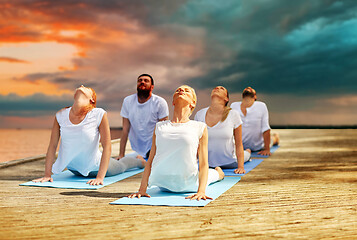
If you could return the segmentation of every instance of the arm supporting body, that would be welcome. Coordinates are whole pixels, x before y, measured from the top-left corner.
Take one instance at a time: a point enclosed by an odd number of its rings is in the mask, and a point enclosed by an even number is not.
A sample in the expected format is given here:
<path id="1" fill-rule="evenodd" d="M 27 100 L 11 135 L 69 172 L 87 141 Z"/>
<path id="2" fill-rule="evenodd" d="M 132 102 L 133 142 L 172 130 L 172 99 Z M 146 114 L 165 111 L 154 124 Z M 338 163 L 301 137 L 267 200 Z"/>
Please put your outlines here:
<path id="1" fill-rule="evenodd" d="M 234 134 L 236 155 L 238 163 L 238 168 L 233 171 L 237 174 L 243 174 L 245 173 L 244 164 L 244 152 L 242 140 L 242 125 L 240 125 L 240 126 L 234 129 Z"/>

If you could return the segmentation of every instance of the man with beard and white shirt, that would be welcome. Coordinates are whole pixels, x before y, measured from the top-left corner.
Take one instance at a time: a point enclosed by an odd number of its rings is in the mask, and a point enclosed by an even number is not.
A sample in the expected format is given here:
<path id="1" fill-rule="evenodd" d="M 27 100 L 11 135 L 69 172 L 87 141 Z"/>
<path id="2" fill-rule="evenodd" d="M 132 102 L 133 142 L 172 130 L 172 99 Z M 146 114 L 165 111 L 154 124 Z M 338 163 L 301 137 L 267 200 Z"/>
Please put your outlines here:
<path id="1" fill-rule="evenodd" d="M 141 74 L 137 79 L 137 94 L 133 94 L 126 97 L 123 102 L 121 110 L 121 115 L 123 119 L 123 130 L 120 143 L 119 159 L 124 157 L 148 158 L 152 143 L 153 132 L 157 122 L 169 119 L 168 118 L 169 112 L 167 103 L 163 98 L 152 93 L 154 86 L 154 79 L 148 74 Z M 126 156 L 125 155 L 125 150 L 128 136 L 132 148 L 135 152 Z"/>
<path id="2" fill-rule="evenodd" d="M 231 104 L 231 108 L 237 111 L 240 115 L 242 122 L 242 137 L 243 145 L 244 149 L 250 149 L 253 151 L 259 151 L 258 154 L 262 155 L 271 156 L 270 148 L 274 145 L 279 145 L 279 135 L 275 133 L 271 135 L 271 129 L 269 123 L 269 116 L 268 109 L 265 103 L 257 101 L 257 97 L 256 92 L 252 87 L 248 87 L 243 90 L 241 102 L 235 102 Z"/>

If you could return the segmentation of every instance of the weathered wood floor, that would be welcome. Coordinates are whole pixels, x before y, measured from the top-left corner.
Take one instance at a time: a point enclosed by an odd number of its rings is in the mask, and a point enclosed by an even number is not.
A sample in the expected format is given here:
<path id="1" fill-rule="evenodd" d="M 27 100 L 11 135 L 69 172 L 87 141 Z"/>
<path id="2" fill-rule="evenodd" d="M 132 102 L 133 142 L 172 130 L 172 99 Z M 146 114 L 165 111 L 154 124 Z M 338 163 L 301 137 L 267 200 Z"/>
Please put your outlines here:
<path id="1" fill-rule="evenodd" d="M 281 134 L 281 147 L 273 156 L 266 160 L 250 173 L 243 177 L 241 181 L 217 199 L 203 208 L 134 206 L 108 205 L 111 201 L 138 190 L 141 174 L 95 191 L 24 187 L 19 187 L 21 183 L 43 175 L 43 161 L 37 161 L 0 169 L 0 239 L 185 239 L 269 239 L 273 238 L 296 239 L 357 239 L 357 130 L 275 130 Z"/>

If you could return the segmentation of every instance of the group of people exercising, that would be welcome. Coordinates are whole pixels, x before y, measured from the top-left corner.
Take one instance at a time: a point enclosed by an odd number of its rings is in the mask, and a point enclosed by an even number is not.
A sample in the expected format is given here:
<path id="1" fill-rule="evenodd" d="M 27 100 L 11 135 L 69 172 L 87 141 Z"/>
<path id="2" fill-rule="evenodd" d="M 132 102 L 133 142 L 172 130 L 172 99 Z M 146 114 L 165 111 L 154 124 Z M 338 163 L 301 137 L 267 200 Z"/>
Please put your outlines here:
<path id="1" fill-rule="evenodd" d="M 234 102 L 228 108 L 229 96 L 227 89 L 221 86 L 215 87 L 211 93 L 211 101 L 209 107 L 200 110 L 194 115 L 194 120 L 189 120 L 197 103 L 196 91 L 191 87 L 186 85 L 179 86 L 175 91 L 172 98 L 173 112 L 170 121 L 167 102 L 161 97 L 152 93 L 154 86 L 154 79 L 148 74 L 142 74 L 137 79 L 137 93 L 127 96 L 123 102 L 121 112 L 123 120 L 123 130 L 120 143 L 119 158 L 111 158 L 111 146 L 110 129 L 106 111 L 101 108 L 96 108 L 97 99 L 95 91 L 82 85 L 74 91 L 74 104 L 57 112 L 54 121 L 49 145 L 46 156 L 44 177 L 32 181 L 37 182 L 53 181 L 51 175 L 60 173 L 66 168 L 75 175 L 93 177 L 87 183 L 93 185 L 103 184 L 104 177 L 116 175 L 136 167 L 145 168 L 139 191 L 128 196 L 130 198 L 143 196 L 150 197 L 146 192 L 148 186 L 158 186 L 162 191 L 181 192 L 194 192 L 188 199 L 210 199 L 205 194 L 206 186 L 224 178 L 223 168 L 232 168 L 236 174 L 245 173 L 244 162 L 250 160 L 251 151 L 257 151 L 262 155 L 270 155 L 270 146 L 278 144 L 279 138 L 278 134 L 271 135 L 270 131 L 268 110 L 264 102 L 257 101 L 256 93 L 253 88 L 248 87 L 243 90 L 241 102 Z M 125 155 L 125 151 L 128 138 L 130 142 L 133 153 Z M 59 140 L 61 140 L 57 160 L 55 156 Z M 99 141 L 104 149 L 99 151 Z"/>

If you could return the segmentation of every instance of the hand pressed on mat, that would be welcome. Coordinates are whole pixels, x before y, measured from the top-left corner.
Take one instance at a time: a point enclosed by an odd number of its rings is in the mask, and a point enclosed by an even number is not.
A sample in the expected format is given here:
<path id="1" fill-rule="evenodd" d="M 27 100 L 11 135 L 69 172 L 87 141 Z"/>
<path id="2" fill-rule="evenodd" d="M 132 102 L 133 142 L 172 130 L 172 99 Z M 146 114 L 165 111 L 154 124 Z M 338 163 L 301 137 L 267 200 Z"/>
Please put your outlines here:
<path id="1" fill-rule="evenodd" d="M 198 192 L 194 194 L 187 197 L 185 197 L 185 199 L 196 200 L 198 201 L 202 199 L 202 200 L 206 200 L 208 199 L 212 200 L 213 198 L 206 196 L 204 192 Z"/>

